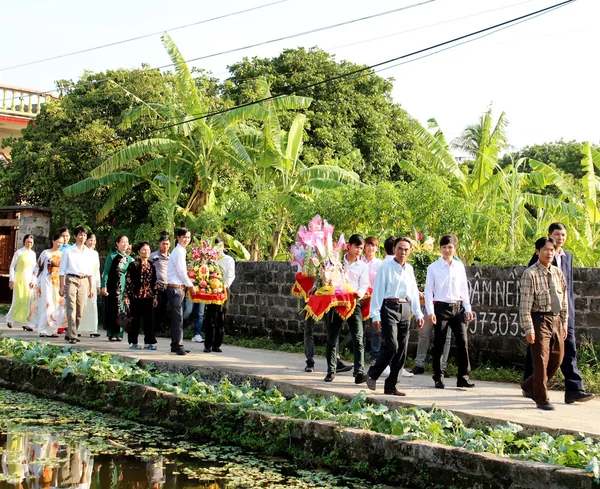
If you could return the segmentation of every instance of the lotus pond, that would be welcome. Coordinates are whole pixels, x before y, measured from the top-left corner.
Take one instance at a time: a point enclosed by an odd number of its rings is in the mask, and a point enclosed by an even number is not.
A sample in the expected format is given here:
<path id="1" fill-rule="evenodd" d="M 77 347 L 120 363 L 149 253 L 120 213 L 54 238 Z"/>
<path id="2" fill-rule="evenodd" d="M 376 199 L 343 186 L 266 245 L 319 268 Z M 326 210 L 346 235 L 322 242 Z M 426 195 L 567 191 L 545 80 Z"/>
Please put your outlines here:
<path id="1" fill-rule="evenodd" d="M 0 488 L 44 488 L 113 489 L 124 488 L 175 489 L 310 488 L 343 488 L 358 489 L 375 487 L 370 483 L 360 479 L 337 476 L 321 471 L 299 469 L 287 459 L 267 458 L 232 447 L 190 442 L 180 435 L 159 427 L 149 426 L 23 393 L 0 389 L 0 440 L 2 447 L 2 473 L 0 477 Z"/>

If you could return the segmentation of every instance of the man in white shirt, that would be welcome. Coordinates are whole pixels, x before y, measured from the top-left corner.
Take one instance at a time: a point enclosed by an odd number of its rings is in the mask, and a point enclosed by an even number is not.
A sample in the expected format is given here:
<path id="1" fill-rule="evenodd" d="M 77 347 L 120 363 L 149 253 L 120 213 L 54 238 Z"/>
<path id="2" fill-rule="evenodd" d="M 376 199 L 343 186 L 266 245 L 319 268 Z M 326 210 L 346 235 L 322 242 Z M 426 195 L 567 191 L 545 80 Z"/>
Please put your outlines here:
<path id="1" fill-rule="evenodd" d="M 352 315 L 346 320 L 350 328 L 352 338 L 354 357 L 354 370 L 355 384 L 366 383 L 366 376 L 364 372 L 364 353 L 362 311 L 360 300 L 365 294 L 369 286 L 368 269 L 365 263 L 360 260 L 364 247 L 365 241 L 362 236 L 356 234 L 349 237 L 347 252 L 344 257 L 344 268 L 348 284 L 355 290 L 354 295 L 357 302 Z M 341 329 L 343 324 L 343 320 L 333 307 L 324 317 L 327 330 L 327 344 L 326 348 L 327 374 L 323 381 L 332 382 L 335 377 L 337 366 L 337 346 Z"/>
<path id="2" fill-rule="evenodd" d="M 225 317 L 227 313 L 230 297 L 230 288 L 235 278 L 235 260 L 225 253 L 218 263 L 223 270 L 223 281 L 227 294 L 227 299 L 222 305 L 216 304 L 207 304 L 205 308 L 204 319 L 204 353 L 215 352 L 219 353 L 222 352 L 221 346 L 223 341 Z M 224 240 L 221 238 L 215 238 L 215 248 L 224 248 Z"/>
<path id="3" fill-rule="evenodd" d="M 367 386 L 372 390 L 376 390 L 376 382 L 388 365 L 390 366 L 390 373 L 385 382 L 384 393 L 389 395 L 404 396 L 405 394 L 397 390 L 396 386 L 399 374 L 405 363 L 410 321 L 410 312 L 415 315 L 419 329 L 423 326 L 423 315 L 420 308 L 419 293 L 413 268 L 406 261 L 412 249 L 412 242 L 407 238 L 399 238 L 395 241 L 394 250 L 394 260 L 386 261 L 380 268 L 376 278 L 371 304 L 371 315 L 375 329 L 381 329 L 383 340 L 382 346 L 375 365 L 371 366 L 368 373 Z"/>
<path id="4" fill-rule="evenodd" d="M 453 259 L 458 245 L 458 240 L 455 235 L 449 234 L 440 237 L 440 250 L 442 257 L 428 266 L 425 290 L 425 305 L 430 322 L 434 325 L 434 344 L 432 353 L 434 374 L 433 378 L 436 388 L 444 388 L 441 365 L 443 350 L 447 335 L 447 328 L 451 329 L 455 338 L 458 368 L 457 386 L 470 388 L 476 386 L 467 379 L 470 372 L 470 366 L 468 352 L 467 325 L 473 318 L 470 301 L 468 285 L 465 268 L 461 261 Z"/>
<path id="5" fill-rule="evenodd" d="M 170 256 L 167 266 L 167 277 L 168 287 L 167 291 L 169 302 L 171 306 L 171 352 L 180 355 L 185 355 L 189 352 L 185 350 L 183 343 L 183 304 L 186 294 L 186 290 L 193 294 L 195 293 L 195 288 L 193 283 L 187 274 L 186 249 L 190 242 L 191 238 L 191 234 L 189 230 L 185 228 L 176 229 L 175 235 L 178 243 Z"/>
<path id="6" fill-rule="evenodd" d="M 63 251 L 59 268 L 59 276 L 60 284 L 59 295 L 65 298 L 65 305 L 68 327 L 64 339 L 73 344 L 78 342 L 78 332 L 87 299 L 93 299 L 94 293 L 92 280 L 94 273 L 93 267 L 95 257 L 91 250 L 84 245 L 88 235 L 87 229 L 81 226 L 75 229 L 76 243 Z"/>

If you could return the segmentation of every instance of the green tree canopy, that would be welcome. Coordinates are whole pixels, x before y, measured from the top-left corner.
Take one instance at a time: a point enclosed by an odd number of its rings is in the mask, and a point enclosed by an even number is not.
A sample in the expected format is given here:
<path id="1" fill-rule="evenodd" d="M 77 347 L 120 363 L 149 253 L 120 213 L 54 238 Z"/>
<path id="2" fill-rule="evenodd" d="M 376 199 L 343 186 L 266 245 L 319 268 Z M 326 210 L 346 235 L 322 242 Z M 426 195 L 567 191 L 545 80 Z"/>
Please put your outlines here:
<path id="1" fill-rule="evenodd" d="M 103 224 L 96 223 L 95 217 L 104 204 L 107 194 L 106 190 L 101 189 L 91 194 L 66 199 L 62 189 L 86 177 L 107 156 L 124 147 L 129 142 L 143 137 L 153 128 L 153 124 L 143 120 L 125 127 L 120 127 L 125 112 L 138 105 L 140 100 L 158 102 L 171 96 L 174 81 L 172 75 L 144 69 L 122 70 L 99 73 L 86 73 L 77 83 L 66 79 L 56 83 L 61 97 L 44 105 L 36 120 L 24 129 L 22 138 L 14 138 L 3 142 L 12 146 L 12 162 L 0 169 L 0 199 L 4 205 L 25 203 L 51 207 L 53 214 L 53 227 L 86 223 L 106 237 L 112 233 L 114 228 L 127 229 L 142 221 L 148 212 L 143 197 L 144 188 L 139 188 L 127 196 Z"/>
<path id="2" fill-rule="evenodd" d="M 369 71 L 299 91 L 293 93 L 313 98 L 313 103 L 304 112 L 306 117 L 303 160 L 306 165 L 327 164 L 351 154 L 353 158 L 346 159 L 346 169 L 356 172 L 365 184 L 398 179 L 402 172 L 396 164 L 403 159 L 412 159 L 412 135 L 409 125 L 409 118 L 399 105 L 392 102 L 392 80 L 380 77 Z M 332 55 L 318 48 L 285 49 L 278 57 L 245 59 L 228 67 L 232 76 L 222 84 L 222 96 L 238 104 L 260 99 L 261 79 L 266 80 L 273 94 L 290 93 L 293 88 L 310 85 L 364 67 L 345 61 L 337 62 Z M 287 119 L 283 116 L 282 127 L 289 127 L 294 114 L 289 114 Z"/>
<path id="3" fill-rule="evenodd" d="M 553 164 L 554 167 L 564 172 L 572 175 L 577 179 L 583 178 L 584 174 L 581 164 L 582 149 L 585 143 L 574 141 L 568 141 L 560 140 L 553 142 L 526 146 L 519 151 L 504 155 L 500 162 L 500 166 L 504 167 L 521 158 L 527 158 L 539 161 L 548 164 Z M 598 145 L 593 148 L 599 149 Z"/>

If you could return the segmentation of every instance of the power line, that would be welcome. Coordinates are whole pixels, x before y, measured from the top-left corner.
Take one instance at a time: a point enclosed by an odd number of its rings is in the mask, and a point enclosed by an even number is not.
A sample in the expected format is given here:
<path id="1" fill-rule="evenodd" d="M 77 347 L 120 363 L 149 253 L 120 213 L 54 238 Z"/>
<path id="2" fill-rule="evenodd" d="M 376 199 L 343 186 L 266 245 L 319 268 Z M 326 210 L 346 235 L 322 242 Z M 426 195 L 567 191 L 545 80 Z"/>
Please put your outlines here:
<path id="1" fill-rule="evenodd" d="M 403 34 L 414 32 L 421 30 L 446 24 L 489 13 L 530 3 L 536 0 L 527 0 L 522 2 L 521 2 L 496 8 L 463 16 L 427 25 L 401 31 L 400 31 L 385 35 L 367 39 L 324 49 L 327 51 L 335 50 L 375 41 L 397 36 Z"/>
<path id="2" fill-rule="evenodd" d="M 476 41 L 522 23 L 532 20 L 545 14 L 563 7 L 570 2 L 563 2 L 562 4 L 558 4 L 544 11 L 532 16 L 515 22 L 509 25 L 505 25 L 499 28 L 482 34 L 472 39 L 468 39 L 456 44 L 449 46 L 447 46 L 431 53 L 428 53 L 413 59 L 401 62 L 375 70 L 373 72 L 378 73 L 384 71 L 403 65 L 426 58 L 471 42 Z"/>
<path id="3" fill-rule="evenodd" d="M 206 113 L 202 115 L 149 130 L 147 134 L 151 134 L 195 121 L 226 113 L 230 111 L 262 103 L 296 92 L 313 88 L 349 77 L 362 74 L 367 71 L 376 68 L 434 50 L 434 52 L 421 56 L 414 60 L 401 62 L 388 68 L 418 60 L 481 38 L 545 14 L 574 2 L 576 0 L 566 0 L 564 1 L 506 21 L 424 48 L 377 63 L 321 80 L 321 81 L 298 87 L 292 87 L 282 93 L 238 105 L 233 107 Z M 124 140 L 120 137 L 110 139 L 90 146 L 96 147 Z M 76 151 L 73 149 L 64 153 Z M 376 71 L 384 71 L 385 68 Z"/>
<path id="4" fill-rule="evenodd" d="M 7 67 L 0 68 L 0 72 L 33 65 L 85 53 L 131 42 L 162 34 L 165 32 L 170 32 L 195 26 L 253 11 L 289 1 L 290 0 L 278 0 L 273 2 L 246 9 L 217 16 L 192 23 L 163 30 L 127 39 L 85 49 L 77 51 L 54 56 Z"/>
<path id="5" fill-rule="evenodd" d="M 210 58 L 248 49 L 298 37 L 315 33 L 371 19 L 383 16 L 424 5 L 435 1 L 437 0 L 424 0 L 424 1 L 406 6 L 367 16 L 313 29 L 306 31 L 261 42 L 227 50 L 187 60 L 185 62 L 191 62 Z M 162 69 L 166 67 L 173 66 L 173 64 L 162 66 L 157 69 Z"/>
<path id="6" fill-rule="evenodd" d="M 575 0 L 567 0 L 542 9 L 478 30 L 452 39 L 393 58 L 332 77 L 311 84 L 298 87 L 292 87 L 285 92 L 277 95 L 273 95 L 255 101 L 249 102 L 230 108 L 211 112 L 189 119 L 151 130 L 153 132 L 166 129 L 187 123 L 225 113 L 235 109 L 242 108 L 272 100 L 290 93 L 309 89 L 373 69 L 397 61 L 415 56 L 435 49 L 453 44 L 487 32 L 488 34 L 494 33 L 488 31 L 499 31 L 502 27 L 507 28 L 547 13 L 574 2 Z"/>
<path id="7" fill-rule="evenodd" d="M 437 1 L 435 0 L 425 0 L 420 2 L 406 6 L 350 20 L 297 33 L 245 46 L 186 60 L 179 63 L 172 63 L 157 67 L 151 67 L 140 70 L 142 72 L 154 70 L 160 70 L 169 67 L 218 56 L 252 48 L 302 36 L 359 22 L 413 8 Z M 82 83 L 78 86 L 84 86 L 104 82 L 109 80 L 109 78 L 105 78 Z M 36 95 L 43 95 L 53 93 L 54 89 L 40 92 Z M 17 97 L 14 94 L 13 97 L 5 100 L 13 100 Z"/>

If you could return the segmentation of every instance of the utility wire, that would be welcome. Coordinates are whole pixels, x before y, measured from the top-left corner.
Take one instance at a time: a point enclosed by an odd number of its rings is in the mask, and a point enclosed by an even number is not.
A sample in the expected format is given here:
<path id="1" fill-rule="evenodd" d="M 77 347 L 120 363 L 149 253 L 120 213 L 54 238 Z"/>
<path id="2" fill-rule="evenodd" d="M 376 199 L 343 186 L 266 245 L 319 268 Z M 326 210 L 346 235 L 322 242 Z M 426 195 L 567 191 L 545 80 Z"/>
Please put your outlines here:
<path id="1" fill-rule="evenodd" d="M 157 67 L 151 67 L 140 70 L 142 72 L 154 70 L 160 70 L 166 68 L 204 59 L 216 57 L 222 55 L 244 50 L 251 48 L 269 44 L 306 35 L 331 29 L 383 16 L 421 6 L 430 3 L 437 1 L 435 0 L 424 0 L 410 5 L 346 21 L 301 32 L 253 44 L 203 56 L 186 60 L 178 63 L 172 63 Z M 83 85 L 101 83 L 109 80 L 109 78 L 105 78 L 82 83 L 79 86 Z M 43 95 L 53 93 L 55 89 L 37 93 L 36 95 Z M 17 97 L 13 95 L 13 97 L 5 100 L 12 100 Z"/>
<path id="2" fill-rule="evenodd" d="M 500 30 L 501 27 L 510 27 L 518 24 L 572 3 L 577 0 L 566 0 L 556 4 L 476 31 L 414 51 L 410 53 L 393 58 L 332 77 L 310 84 L 298 87 L 291 87 L 283 93 L 238 105 L 234 107 L 206 113 L 206 114 L 151 130 L 153 132 L 166 129 L 194 121 L 211 117 L 218 115 L 237 109 L 269 101 L 291 93 L 313 88 L 379 67 L 397 61 L 415 56 L 435 49 L 453 44 L 487 32 Z"/>
<path id="3" fill-rule="evenodd" d="M 301 32 L 294 34 L 240 47 L 186 60 L 185 63 L 201 60 L 232 53 L 273 43 L 323 31 L 375 18 L 421 6 L 435 1 L 437 0 L 424 0 L 424 1 L 406 6 L 350 20 Z M 165 66 L 158 67 L 159 70 L 174 65 L 173 63 Z"/>
<path id="4" fill-rule="evenodd" d="M 482 34 L 477 37 L 471 39 L 467 39 L 459 43 L 449 46 L 444 47 L 434 52 L 428 53 L 410 60 L 404 61 L 388 66 L 375 70 L 374 73 L 378 73 L 403 65 L 429 57 L 465 44 L 476 41 L 502 31 L 509 28 L 534 19 L 552 11 L 564 7 L 568 2 L 556 5 L 548 10 L 518 21 L 508 25 L 503 26 L 495 30 L 489 31 Z"/>
<path id="5" fill-rule="evenodd" d="M 192 23 L 163 30 L 127 39 L 85 49 L 77 51 L 54 56 L 7 67 L 0 68 L 0 72 L 33 65 L 76 55 L 127 43 L 155 36 L 166 32 L 170 32 L 215 21 L 253 11 L 289 1 L 290 0 L 278 0 L 273 2 L 246 9 L 217 16 Z"/>
<path id="6" fill-rule="evenodd" d="M 536 0 L 525 0 L 525 1 L 488 10 L 467 15 L 439 22 L 418 27 L 392 33 L 385 35 L 367 39 L 346 44 L 328 48 L 325 48 L 325 51 L 332 51 L 337 49 L 341 49 L 357 45 L 384 39 L 429 28 L 439 26 L 477 16 L 483 15 L 489 13 L 530 3 Z"/>
<path id="7" fill-rule="evenodd" d="M 229 112 L 229 111 L 262 103 L 296 92 L 313 88 L 372 70 L 376 68 L 434 50 L 438 50 L 426 55 L 420 56 L 417 60 L 466 43 L 484 37 L 482 34 L 489 35 L 556 10 L 576 1 L 574 0 L 566 0 L 564 1 L 506 21 L 424 48 L 409 53 L 325 79 L 321 81 L 298 87 L 291 87 L 282 93 L 238 105 L 233 107 L 206 113 L 202 115 L 149 130 L 146 135 L 159 131 L 163 131 L 170 128 Z M 95 147 L 104 145 L 124 140 L 120 137 L 110 139 L 91 146 Z M 390 68 L 412 61 L 405 61 L 389 67 Z M 63 153 L 75 151 L 74 149 Z M 380 69 L 374 71 L 384 71 Z M 445 49 L 437 49 L 445 47 Z"/>

